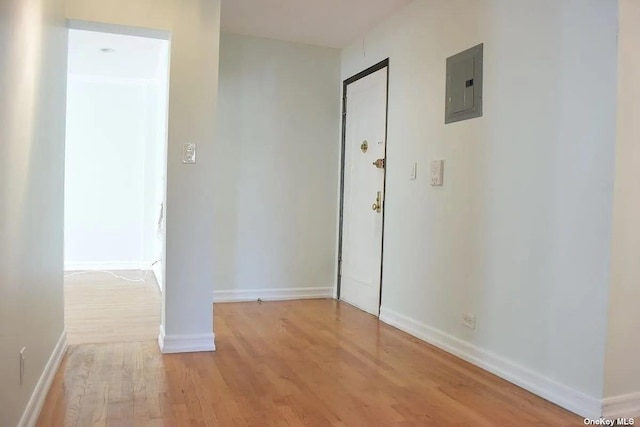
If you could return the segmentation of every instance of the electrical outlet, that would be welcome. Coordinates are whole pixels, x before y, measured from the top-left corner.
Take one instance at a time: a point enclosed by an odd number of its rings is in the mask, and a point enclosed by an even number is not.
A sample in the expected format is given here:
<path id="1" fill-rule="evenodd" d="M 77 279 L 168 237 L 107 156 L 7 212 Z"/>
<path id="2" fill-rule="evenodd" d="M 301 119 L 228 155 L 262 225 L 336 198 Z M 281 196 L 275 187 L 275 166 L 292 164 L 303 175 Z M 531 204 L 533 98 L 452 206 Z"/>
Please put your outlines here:
<path id="1" fill-rule="evenodd" d="M 463 313 L 463 324 L 467 327 L 471 329 L 475 329 L 476 327 L 476 316 L 472 314 L 467 313 Z"/>
<path id="2" fill-rule="evenodd" d="M 25 370 L 25 357 L 26 347 L 23 347 L 20 352 L 19 355 L 20 364 L 19 367 L 19 371 L 20 385 L 24 384 L 23 383 L 24 376 Z"/>

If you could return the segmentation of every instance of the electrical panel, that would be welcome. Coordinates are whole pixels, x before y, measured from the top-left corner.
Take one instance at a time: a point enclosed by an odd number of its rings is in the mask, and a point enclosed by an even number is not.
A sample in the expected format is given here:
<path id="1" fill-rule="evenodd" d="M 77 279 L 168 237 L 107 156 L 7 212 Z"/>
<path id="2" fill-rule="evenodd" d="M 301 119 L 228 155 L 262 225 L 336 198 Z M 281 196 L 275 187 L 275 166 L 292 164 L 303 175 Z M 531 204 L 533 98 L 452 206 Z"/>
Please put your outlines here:
<path id="1" fill-rule="evenodd" d="M 450 123 L 483 116 L 482 105 L 483 73 L 483 43 L 448 58 L 446 62 L 446 92 L 445 123 Z"/>

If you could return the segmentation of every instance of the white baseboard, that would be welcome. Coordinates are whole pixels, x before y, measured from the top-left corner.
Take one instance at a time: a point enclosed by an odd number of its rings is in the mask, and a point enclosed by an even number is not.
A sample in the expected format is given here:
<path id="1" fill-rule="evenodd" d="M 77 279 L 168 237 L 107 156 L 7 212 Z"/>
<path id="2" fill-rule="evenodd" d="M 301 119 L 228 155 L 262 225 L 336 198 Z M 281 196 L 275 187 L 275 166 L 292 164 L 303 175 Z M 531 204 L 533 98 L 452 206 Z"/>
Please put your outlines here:
<path id="1" fill-rule="evenodd" d="M 163 327 L 161 324 L 158 341 L 161 353 L 166 354 L 184 353 L 205 352 L 215 351 L 215 337 L 214 333 L 190 335 L 166 335 Z"/>
<path id="2" fill-rule="evenodd" d="M 276 301 L 333 298 L 333 287 L 310 287 L 307 288 L 262 289 L 238 290 L 222 290 L 213 292 L 213 303 L 240 302 L 256 301 L 259 299 L 263 301 Z"/>
<path id="3" fill-rule="evenodd" d="M 640 392 L 630 394 L 605 398 L 603 402 L 603 416 L 608 419 L 617 418 L 633 418 L 640 417 Z"/>
<path id="4" fill-rule="evenodd" d="M 464 360 L 490 372 L 555 404 L 583 417 L 592 418 L 599 418 L 602 414 L 602 401 L 559 383 L 474 345 L 383 307 L 381 309 L 380 320 L 429 343 Z"/>
<path id="5" fill-rule="evenodd" d="M 64 267 L 65 271 L 97 271 L 142 270 L 150 270 L 150 263 L 144 262 L 93 262 L 91 263 L 66 263 Z"/>
<path id="6" fill-rule="evenodd" d="M 158 263 L 153 264 L 151 268 L 161 293 L 163 292 L 163 279 L 162 270 L 163 270 L 161 262 L 156 262 Z"/>
<path id="7" fill-rule="evenodd" d="M 58 369 L 61 363 L 67 348 L 66 336 L 66 332 L 63 332 L 60 337 L 37 383 L 29 401 L 18 424 L 18 427 L 35 427 L 49 390 Z"/>

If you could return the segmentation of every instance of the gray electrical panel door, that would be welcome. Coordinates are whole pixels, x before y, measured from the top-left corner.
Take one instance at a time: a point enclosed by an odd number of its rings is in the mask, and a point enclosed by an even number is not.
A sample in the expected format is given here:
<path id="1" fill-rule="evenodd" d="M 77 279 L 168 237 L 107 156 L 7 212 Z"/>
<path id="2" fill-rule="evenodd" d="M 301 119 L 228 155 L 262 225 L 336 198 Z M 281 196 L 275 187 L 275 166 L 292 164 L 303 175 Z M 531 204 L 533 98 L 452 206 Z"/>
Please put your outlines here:
<path id="1" fill-rule="evenodd" d="M 483 44 L 479 45 L 448 58 L 446 65 L 447 70 L 446 75 L 446 94 L 445 123 L 450 123 L 482 116 L 482 91 L 483 57 Z"/>

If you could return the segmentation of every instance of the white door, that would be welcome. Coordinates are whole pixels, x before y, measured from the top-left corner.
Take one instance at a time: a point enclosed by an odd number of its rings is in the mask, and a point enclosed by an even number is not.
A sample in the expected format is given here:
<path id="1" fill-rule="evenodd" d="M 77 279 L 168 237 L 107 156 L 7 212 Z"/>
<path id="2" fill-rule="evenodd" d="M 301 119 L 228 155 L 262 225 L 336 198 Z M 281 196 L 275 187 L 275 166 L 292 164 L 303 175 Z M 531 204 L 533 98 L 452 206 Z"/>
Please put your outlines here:
<path id="1" fill-rule="evenodd" d="M 387 83 L 387 67 L 347 85 L 346 98 L 345 145 L 342 245 L 340 299 L 378 317 L 380 304 L 382 250 L 383 207 L 385 174 L 384 169 L 386 137 Z"/>

